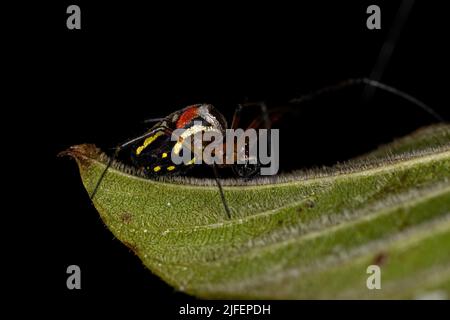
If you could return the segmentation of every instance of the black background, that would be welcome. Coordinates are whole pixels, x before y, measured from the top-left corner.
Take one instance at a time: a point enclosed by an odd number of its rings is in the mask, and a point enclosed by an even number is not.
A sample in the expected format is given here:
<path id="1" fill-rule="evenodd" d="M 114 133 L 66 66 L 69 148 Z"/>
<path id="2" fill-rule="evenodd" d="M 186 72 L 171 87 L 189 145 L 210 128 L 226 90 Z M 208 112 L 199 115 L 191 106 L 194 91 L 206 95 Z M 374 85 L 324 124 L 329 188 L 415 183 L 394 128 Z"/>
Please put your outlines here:
<path id="1" fill-rule="evenodd" d="M 38 149 L 42 175 L 35 190 L 37 205 L 35 227 L 39 230 L 34 237 L 40 247 L 32 252 L 45 271 L 40 288 L 56 299 L 88 298 L 94 300 L 105 295 L 140 297 L 154 302 L 188 300 L 194 299 L 174 290 L 149 272 L 129 250 L 111 235 L 100 219 L 81 184 L 75 163 L 68 159 L 56 158 L 57 153 L 75 144 L 94 143 L 103 148 L 109 148 L 143 131 L 142 120 L 166 115 L 189 104 L 205 102 L 212 103 L 230 120 L 237 102 L 263 100 L 274 107 L 302 94 L 350 78 L 369 76 L 399 6 L 399 1 L 369 1 L 287 2 L 204 2 L 141 4 L 127 2 L 59 1 L 54 4 L 41 5 L 39 18 L 32 21 L 31 40 L 24 53 L 27 75 L 19 81 L 25 89 L 17 97 L 19 112 L 29 121 Z M 282 132 L 282 170 L 332 164 L 371 150 L 378 145 L 437 121 L 418 108 L 397 98 L 377 91 L 375 99 L 368 104 L 360 104 L 361 88 L 354 88 L 305 103 L 299 116 L 285 120 L 286 132 Z M 434 3 L 422 1 L 415 4 L 381 81 L 408 92 L 430 105 L 448 120 L 448 33 L 445 9 Z M 66 267 L 72 264 L 80 265 L 82 272 L 82 291 L 69 291 L 66 287 Z M 66 30 L 66 7 L 77 3 L 81 8 L 82 30 Z M 366 7 L 378 3 L 382 12 L 382 30 L 366 29 Z"/>

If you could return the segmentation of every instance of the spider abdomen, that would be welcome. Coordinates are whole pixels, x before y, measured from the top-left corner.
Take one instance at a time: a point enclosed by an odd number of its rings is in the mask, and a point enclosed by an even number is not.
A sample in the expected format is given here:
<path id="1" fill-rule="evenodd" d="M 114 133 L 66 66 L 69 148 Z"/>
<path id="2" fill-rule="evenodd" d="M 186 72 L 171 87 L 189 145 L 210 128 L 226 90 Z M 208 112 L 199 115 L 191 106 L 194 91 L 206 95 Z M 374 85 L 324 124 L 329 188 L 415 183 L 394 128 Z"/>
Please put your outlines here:
<path id="1" fill-rule="evenodd" d="M 133 147 L 132 156 L 132 160 L 135 166 L 143 169 L 145 174 L 149 176 L 174 174 L 178 174 L 190 170 L 196 161 L 195 156 L 195 152 L 202 152 L 204 148 L 208 143 L 202 141 L 201 150 L 195 150 L 186 143 L 188 138 L 193 138 L 196 134 L 200 134 L 211 130 L 224 134 L 227 125 L 225 118 L 212 105 L 206 104 L 197 104 L 185 108 L 169 115 L 150 129 L 150 132 L 155 132 L 150 135 L 141 143 Z M 176 164 L 172 159 L 173 155 L 180 156 L 186 151 L 190 153 L 188 160 Z"/>

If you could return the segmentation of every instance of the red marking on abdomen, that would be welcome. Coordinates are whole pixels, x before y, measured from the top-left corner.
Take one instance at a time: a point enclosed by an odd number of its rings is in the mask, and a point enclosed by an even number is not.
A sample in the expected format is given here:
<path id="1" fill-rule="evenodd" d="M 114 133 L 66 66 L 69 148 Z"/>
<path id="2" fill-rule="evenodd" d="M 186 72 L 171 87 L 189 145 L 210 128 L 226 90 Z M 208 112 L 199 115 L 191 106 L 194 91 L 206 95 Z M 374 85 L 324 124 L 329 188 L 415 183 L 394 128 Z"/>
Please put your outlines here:
<path id="1" fill-rule="evenodd" d="M 190 107 L 192 108 L 188 108 L 179 118 L 176 124 L 177 129 L 178 128 L 182 128 L 194 118 L 198 115 L 198 107 Z"/>

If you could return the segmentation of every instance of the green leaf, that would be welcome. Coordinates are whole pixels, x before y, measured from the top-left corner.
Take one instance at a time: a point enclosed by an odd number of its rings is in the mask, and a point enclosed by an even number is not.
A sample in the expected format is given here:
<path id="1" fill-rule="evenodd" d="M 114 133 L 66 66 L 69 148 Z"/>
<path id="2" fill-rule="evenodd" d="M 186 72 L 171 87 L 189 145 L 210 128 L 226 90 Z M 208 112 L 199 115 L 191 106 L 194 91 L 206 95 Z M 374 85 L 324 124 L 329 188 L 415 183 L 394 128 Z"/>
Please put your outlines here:
<path id="1" fill-rule="evenodd" d="M 431 293 L 450 298 L 450 125 L 439 125 L 423 129 L 352 161 L 332 167 L 267 178 L 258 178 L 249 182 L 231 179 L 223 180 L 225 196 L 232 212 L 232 219 L 227 219 L 214 180 L 185 178 L 165 178 L 157 181 L 142 178 L 135 170 L 116 163 L 108 170 L 95 195 L 93 202 L 104 222 L 114 235 L 134 252 L 151 271 L 179 290 L 203 298 L 252 298 L 261 299 L 338 298 L 417 298 Z M 109 159 L 93 145 L 80 145 L 72 147 L 64 153 L 76 158 L 85 189 L 91 194 Z M 381 265 L 381 290 L 369 290 L 366 285 L 368 265 Z"/>

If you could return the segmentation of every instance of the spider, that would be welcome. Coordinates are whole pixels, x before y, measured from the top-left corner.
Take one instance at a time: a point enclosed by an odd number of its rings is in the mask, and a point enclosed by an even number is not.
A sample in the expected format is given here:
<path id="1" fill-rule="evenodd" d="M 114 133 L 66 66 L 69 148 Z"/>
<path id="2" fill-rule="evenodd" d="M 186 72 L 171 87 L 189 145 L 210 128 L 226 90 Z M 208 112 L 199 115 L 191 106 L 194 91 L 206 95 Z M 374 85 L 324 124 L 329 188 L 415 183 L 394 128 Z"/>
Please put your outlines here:
<path id="1" fill-rule="evenodd" d="M 124 148 L 130 148 L 130 157 L 134 166 L 142 169 L 148 178 L 165 175 L 183 175 L 193 167 L 193 161 L 177 165 L 172 162 L 170 155 L 177 142 L 170 139 L 174 129 L 191 129 L 190 134 L 211 130 L 219 132 L 223 134 L 228 127 L 225 117 L 211 104 L 195 104 L 174 112 L 163 118 L 151 119 L 144 122 L 155 123 L 148 131 L 117 146 L 114 153 L 100 177 L 90 197 L 93 199 L 103 178 L 114 160 Z M 408 94 L 397 89 L 377 81 L 365 78 L 358 78 L 344 81 L 318 90 L 291 100 L 290 103 L 298 104 L 322 95 L 348 87 L 358 85 L 364 85 L 380 89 L 400 97 L 421 108 L 439 121 L 444 122 L 443 118 L 427 105 Z M 240 104 L 236 107 L 229 129 L 239 129 L 241 113 L 244 108 L 251 107 L 259 107 L 261 114 L 250 123 L 247 128 L 259 129 L 263 128 L 270 129 L 273 122 L 277 121 L 282 114 L 290 111 L 281 109 L 268 110 L 264 102 Z M 213 173 L 227 218 L 231 218 L 231 214 L 219 179 L 218 168 L 230 166 L 236 176 L 247 179 L 254 177 L 258 173 L 259 163 L 253 164 L 245 160 L 243 164 L 212 164 Z"/>

